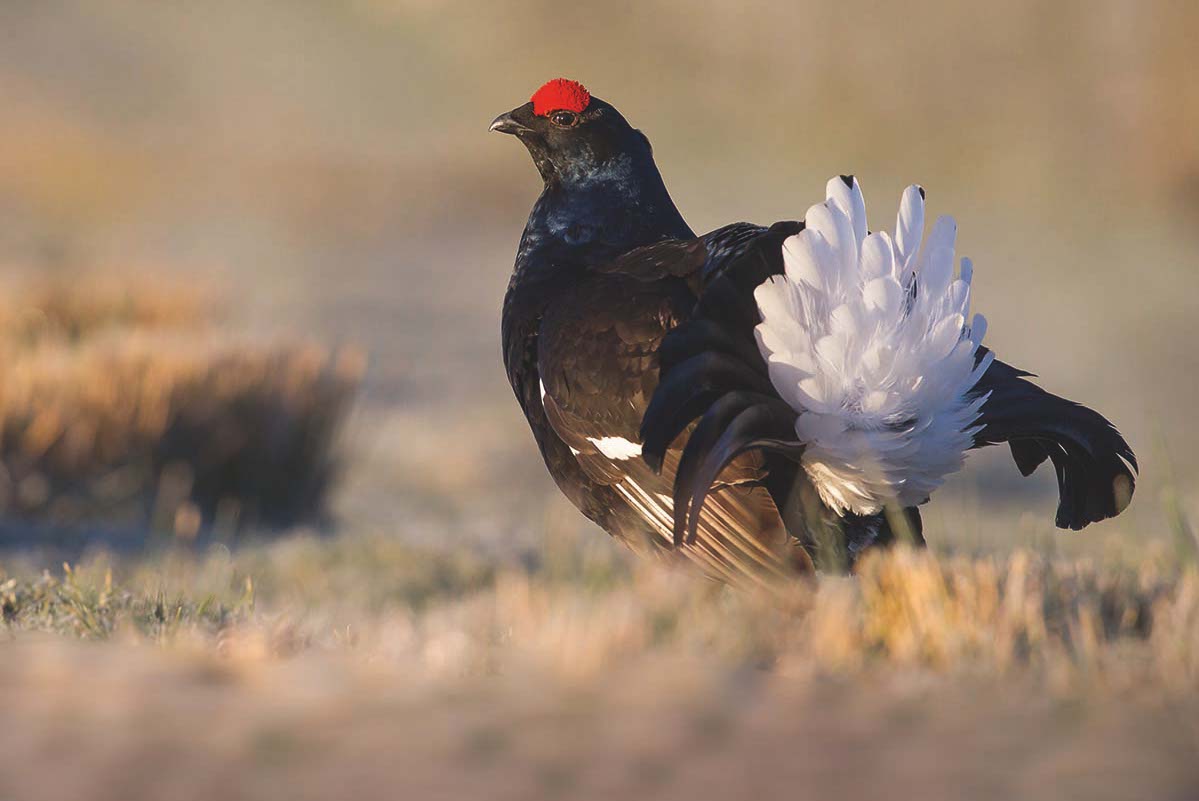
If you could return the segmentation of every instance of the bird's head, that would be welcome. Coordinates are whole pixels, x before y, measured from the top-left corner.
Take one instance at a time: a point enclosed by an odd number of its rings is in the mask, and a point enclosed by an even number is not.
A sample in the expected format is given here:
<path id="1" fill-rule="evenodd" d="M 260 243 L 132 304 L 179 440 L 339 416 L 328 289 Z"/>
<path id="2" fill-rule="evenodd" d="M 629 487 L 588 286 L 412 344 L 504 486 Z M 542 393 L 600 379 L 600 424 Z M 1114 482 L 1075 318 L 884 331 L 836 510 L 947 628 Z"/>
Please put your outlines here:
<path id="1" fill-rule="evenodd" d="M 563 78 L 548 81 L 534 93 L 529 102 L 499 116 L 491 123 L 489 130 L 514 135 L 526 146 L 546 183 L 552 180 L 571 183 L 606 177 L 621 167 L 635 169 L 639 163 L 647 160 L 652 164 L 652 154 L 646 137 L 631 126 L 614 107 L 589 93 L 581 83 Z"/>

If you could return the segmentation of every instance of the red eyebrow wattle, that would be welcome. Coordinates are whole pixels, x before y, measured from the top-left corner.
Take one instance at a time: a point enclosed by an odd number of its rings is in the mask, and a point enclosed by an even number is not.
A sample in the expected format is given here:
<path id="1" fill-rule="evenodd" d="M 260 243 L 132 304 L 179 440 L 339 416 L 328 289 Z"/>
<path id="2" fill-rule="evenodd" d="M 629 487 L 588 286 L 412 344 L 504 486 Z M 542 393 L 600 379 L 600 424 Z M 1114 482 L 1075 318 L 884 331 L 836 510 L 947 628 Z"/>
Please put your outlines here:
<path id="1" fill-rule="evenodd" d="M 554 111 L 563 110 L 580 113 L 586 109 L 590 102 L 591 97 L 589 92 L 581 83 L 563 78 L 558 78 L 549 81 L 539 88 L 531 98 L 534 114 L 538 116 L 545 116 Z"/>

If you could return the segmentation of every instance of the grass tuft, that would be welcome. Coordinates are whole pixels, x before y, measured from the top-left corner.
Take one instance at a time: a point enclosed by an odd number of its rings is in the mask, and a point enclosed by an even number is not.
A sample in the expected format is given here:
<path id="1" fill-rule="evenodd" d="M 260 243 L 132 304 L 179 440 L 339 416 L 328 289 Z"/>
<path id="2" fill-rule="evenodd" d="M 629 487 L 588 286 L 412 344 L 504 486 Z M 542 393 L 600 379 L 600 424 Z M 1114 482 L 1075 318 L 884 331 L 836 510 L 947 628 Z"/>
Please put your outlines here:
<path id="1" fill-rule="evenodd" d="M 362 356 L 351 349 L 334 353 L 312 345 L 239 342 L 215 330 L 215 311 L 188 285 L 80 284 L 42 283 L 10 298 L 0 320 L 0 354 L 4 378 L 0 383 L 0 513 L 10 520 L 59 526 L 101 523 L 145 529 L 189 539 L 204 531 L 230 535 L 248 524 L 282 526 L 318 519 L 338 470 L 337 433 L 352 403 L 362 371 Z"/>

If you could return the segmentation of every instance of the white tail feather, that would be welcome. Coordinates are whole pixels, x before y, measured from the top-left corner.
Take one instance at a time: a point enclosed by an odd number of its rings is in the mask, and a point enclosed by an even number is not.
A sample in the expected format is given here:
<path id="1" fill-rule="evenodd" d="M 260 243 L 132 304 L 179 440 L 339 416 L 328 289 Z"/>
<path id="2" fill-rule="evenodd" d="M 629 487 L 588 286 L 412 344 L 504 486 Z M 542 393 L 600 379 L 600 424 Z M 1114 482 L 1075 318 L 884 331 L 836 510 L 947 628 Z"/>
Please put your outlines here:
<path id="1" fill-rule="evenodd" d="M 833 178 L 827 183 L 826 201 L 809 209 L 803 231 L 783 242 L 785 274 L 768 280 L 754 290 L 762 321 L 754 332 L 778 394 L 797 411 L 796 433 L 805 444 L 803 466 L 827 504 L 837 510 L 873 515 L 890 503 L 907 507 L 924 502 L 948 474 L 960 468 L 972 441 L 982 399 L 966 397 L 991 361 L 974 362 L 987 324 L 979 314 L 968 325 L 973 264 L 963 258 L 958 276 L 953 276 L 956 224 L 951 217 L 938 218 L 924 243 L 924 201 L 922 189 L 912 185 L 903 193 L 894 238 L 883 232 L 868 234 L 864 199 L 856 179 Z"/>

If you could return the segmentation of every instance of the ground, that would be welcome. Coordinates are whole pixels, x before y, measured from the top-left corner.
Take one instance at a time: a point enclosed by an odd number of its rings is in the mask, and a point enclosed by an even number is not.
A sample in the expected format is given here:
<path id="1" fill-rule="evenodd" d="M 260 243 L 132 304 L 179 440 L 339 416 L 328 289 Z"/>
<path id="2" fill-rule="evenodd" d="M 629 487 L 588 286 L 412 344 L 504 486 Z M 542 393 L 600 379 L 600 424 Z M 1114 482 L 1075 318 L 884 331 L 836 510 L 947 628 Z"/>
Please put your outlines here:
<path id="1" fill-rule="evenodd" d="M 6 724 L 0 737 L 0 797 L 186 798 L 462 797 L 729 798 L 788 792 L 812 797 L 1041 798 L 1191 798 L 1198 789 L 1194 689 L 1199 662 L 1199 569 L 1164 552 L 1138 565 L 1088 562 L 1019 551 L 1007 559 L 954 557 L 902 550 L 867 561 L 858 579 L 827 578 L 766 592 L 736 591 L 576 543 L 558 542 L 541 565 L 496 567 L 476 558 L 426 552 L 386 538 L 298 538 L 280 542 L 116 561 L 104 558 L 42 574 L 17 569 L 0 587 L 7 632 L 0 688 Z"/>

